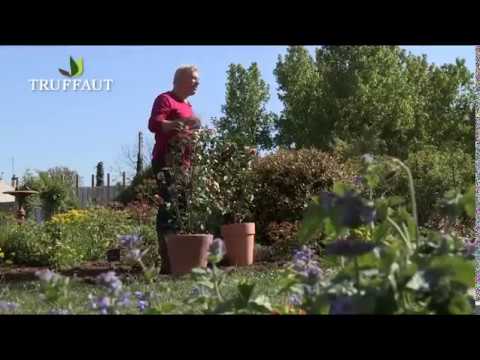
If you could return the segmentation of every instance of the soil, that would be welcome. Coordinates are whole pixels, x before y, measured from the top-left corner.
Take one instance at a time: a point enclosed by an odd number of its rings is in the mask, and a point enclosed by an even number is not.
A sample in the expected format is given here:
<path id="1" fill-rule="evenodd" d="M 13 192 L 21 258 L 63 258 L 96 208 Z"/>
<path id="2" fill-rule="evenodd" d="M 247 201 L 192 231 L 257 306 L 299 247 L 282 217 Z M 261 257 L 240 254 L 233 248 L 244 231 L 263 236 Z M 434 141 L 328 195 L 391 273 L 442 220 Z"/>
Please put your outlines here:
<path id="1" fill-rule="evenodd" d="M 110 271 L 114 271 L 118 274 L 132 274 L 139 273 L 141 269 L 123 265 L 117 262 L 98 261 L 94 262 L 87 262 L 83 265 L 62 271 L 58 271 L 58 273 L 65 276 L 83 278 L 88 282 L 102 273 Z M 0 281 L 8 282 L 23 281 L 33 281 L 38 279 L 35 274 L 37 271 L 46 270 L 47 267 L 10 266 L 9 266 L 0 266 Z"/>
<path id="2" fill-rule="evenodd" d="M 70 269 L 56 272 L 62 275 L 70 277 L 76 277 L 88 283 L 95 283 L 95 278 L 101 274 L 110 271 L 114 271 L 119 275 L 132 275 L 141 273 L 141 269 L 137 267 L 133 267 L 116 262 L 100 261 L 88 262 L 80 266 Z M 47 269 L 47 267 L 10 266 L 0 266 L 0 282 L 34 281 L 38 279 L 35 273 Z M 227 273 L 242 271 L 266 271 L 281 267 L 282 264 L 269 262 L 257 262 L 247 267 L 221 266 L 219 267 Z M 166 280 L 175 278 L 169 275 L 159 275 L 159 277 Z"/>

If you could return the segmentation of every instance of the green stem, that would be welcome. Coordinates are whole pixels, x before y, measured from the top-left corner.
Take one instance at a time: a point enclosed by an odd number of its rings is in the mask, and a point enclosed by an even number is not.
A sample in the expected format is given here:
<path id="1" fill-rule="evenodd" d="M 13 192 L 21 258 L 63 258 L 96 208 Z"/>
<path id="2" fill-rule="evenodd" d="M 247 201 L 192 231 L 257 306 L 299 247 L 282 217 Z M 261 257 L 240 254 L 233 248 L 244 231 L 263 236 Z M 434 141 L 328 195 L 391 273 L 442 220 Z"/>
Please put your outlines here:
<path id="1" fill-rule="evenodd" d="M 358 262 L 358 258 L 356 257 L 354 258 L 354 262 L 356 277 L 357 289 L 361 288 L 360 287 L 360 275 Z"/>
<path id="2" fill-rule="evenodd" d="M 394 158 L 392 158 L 393 161 L 397 163 L 406 171 L 408 176 L 410 193 L 412 205 L 412 210 L 415 223 L 415 239 L 414 239 L 418 247 L 419 243 L 419 238 L 418 233 L 419 235 L 418 222 L 418 217 L 416 199 L 415 189 L 414 186 L 413 177 L 409 168 L 403 162 L 398 159 Z"/>
<path id="3" fill-rule="evenodd" d="M 411 244 L 408 238 L 403 232 L 400 227 L 394 220 L 389 217 L 387 217 L 387 221 L 395 228 L 405 243 L 409 251 L 410 254 L 411 252 Z"/>
<path id="4" fill-rule="evenodd" d="M 220 292 L 219 286 L 218 285 L 216 267 L 214 263 L 212 270 L 213 277 L 214 287 L 217 297 L 220 302 L 223 302 L 223 298 Z"/>

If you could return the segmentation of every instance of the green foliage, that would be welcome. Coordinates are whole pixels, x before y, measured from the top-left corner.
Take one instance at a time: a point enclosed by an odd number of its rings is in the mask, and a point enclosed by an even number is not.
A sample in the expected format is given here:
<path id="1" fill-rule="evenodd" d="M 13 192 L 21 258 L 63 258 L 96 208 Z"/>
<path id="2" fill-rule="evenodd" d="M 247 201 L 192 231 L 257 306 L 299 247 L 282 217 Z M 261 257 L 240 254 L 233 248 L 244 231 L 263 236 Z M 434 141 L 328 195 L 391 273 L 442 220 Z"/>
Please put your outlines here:
<path id="1" fill-rule="evenodd" d="M 279 89 L 279 96 L 285 105 L 277 125 L 277 145 L 304 147 L 314 146 L 324 150 L 331 149 L 338 140 L 347 143 L 350 153 L 358 155 L 365 153 L 385 154 L 405 159 L 410 152 L 419 150 L 422 146 L 432 145 L 448 149 L 461 149 L 473 156 L 474 102 L 473 76 L 466 67 L 464 60 L 458 60 L 453 64 L 438 66 L 428 63 L 426 58 L 408 54 L 397 46 L 324 46 L 317 49 L 314 60 L 304 47 L 295 46 L 288 48 L 285 58 L 279 57 L 275 71 Z"/>
<path id="2" fill-rule="evenodd" d="M 253 216 L 253 211 L 255 203 L 256 185 L 253 170 L 253 165 L 256 155 L 256 151 L 254 147 L 245 147 L 234 142 L 227 141 L 222 137 L 212 136 L 213 146 L 212 151 L 208 153 L 210 163 L 213 168 L 213 188 L 209 190 L 214 196 L 215 207 L 227 223 L 239 223 L 247 221 L 254 221 Z"/>
<path id="3" fill-rule="evenodd" d="M 269 99 L 269 87 L 262 78 L 258 67 L 256 63 L 252 63 L 250 67 L 246 70 L 241 64 L 231 64 L 227 73 L 226 96 L 226 103 L 222 108 L 223 116 L 218 119 L 214 119 L 214 124 L 225 139 L 246 146 L 260 146 L 260 148 L 271 148 L 273 144 L 270 135 L 272 126 L 275 120 L 275 115 L 266 111 L 265 106 Z"/>
<path id="4" fill-rule="evenodd" d="M 145 201 L 151 204 L 155 203 L 154 196 L 158 191 L 156 182 L 152 167 L 150 166 L 144 170 L 136 175 L 133 179 L 129 186 L 124 189 L 118 196 L 116 200 L 124 204 L 125 205 L 131 202 L 136 201 Z"/>
<path id="5" fill-rule="evenodd" d="M 299 280 L 303 285 L 301 307 L 309 313 L 321 313 L 344 314 L 348 313 L 397 314 L 471 314 L 473 310 L 473 299 L 472 292 L 475 282 L 473 256 L 466 254 L 463 240 L 453 235 L 447 235 L 434 231 L 426 231 L 419 237 L 417 233 L 415 217 L 409 214 L 403 206 L 395 199 L 382 198 L 375 201 L 378 213 L 375 222 L 370 223 L 372 231 L 368 239 L 359 239 L 352 229 L 354 224 L 338 223 L 338 216 L 361 214 L 362 210 L 352 206 L 342 207 L 346 202 L 332 201 L 330 197 L 322 196 L 309 207 L 301 232 L 301 239 L 307 239 L 319 230 L 323 231 L 329 242 L 326 248 L 326 255 L 343 258 L 343 264 L 335 276 L 325 281 L 316 281 L 312 284 L 306 283 L 297 270 L 291 270 L 291 276 L 298 281 L 291 282 L 288 287 L 292 292 Z M 471 188 L 466 195 L 458 197 L 457 206 L 471 214 L 474 199 Z M 348 195 L 337 187 L 335 196 L 340 197 Z"/>
<path id="6" fill-rule="evenodd" d="M 24 177 L 24 183 L 23 188 L 39 191 L 38 197 L 32 196 L 29 202 L 29 209 L 38 204 L 39 199 L 42 206 L 47 220 L 57 213 L 64 212 L 79 206 L 79 202 L 74 190 L 76 172 L 64 167 L 56 167 L 45 171 L 37 171 L 37 175 L 27 172 Z"/>
<path id="7" fill-rule="evenodd" d="M 79 265 L 84 262 L 104 259 L 107 250 L 116 245 L 117 239 L 117 234 L 133 232 L 136 227 L 135 221 L 125 212 L 111 210 L 103 208 L 90 209 L 86 216 L 68 222 L 52 220 L 43 224 L 36 224 L 31 222 L 21 225 L 9 226 L 6 232 L 2 232 L 0 246 L 4 251 L 6 260 L 11 260 L 14 264 L 36 266 L 49 266 L 62 269 Z"/>
<path id="8" fill-rule="evenodd" d="M 218 192 L 218 185 L 215 181 L 215 168 L 211 154 L 215 149 L 215 142 L 209 129 L 201 129 L 194 132 L 191 137 L 184 137 L 180 136 L 176 138 L 171 142 L 173 159 L 171 169 L 174 182 L 171 189 L 172 199 L 171 203 L 166 203 L 167 209 L 177 221 L 180 233 L 205 233 L 209 230 L 207 227 L 211 219 L 217 211 L 218 205 L 215 201 L 215 196 Z M 184 159 L 184 155 L 187 150 L 191 153 L 190 166 L 185 166 Z"/>
<path id="9" fill-rule="evenodd" d="M 443 151 L 429 146 L 415 153 L 409 154 L 405 163 L 411 170 L 414 182 L 419 216 L 419 223 L 423 224 L 442 213 L 443 198 L 450 191 L 464 191 L 474 183 L 474 161 L 472 156 L 460 150 L 448 150 Z M 405 173 L 380 163 L 371 166 L 377 168 L 376 174 L 371 172 L 367 176 L 370 186 L 374 187 L 376 196 L 397 194 L 403 197 L 408 197 L 409 187 Z"/>
<path id="10" fill-rule="evenodd" d="M 104 186 L 104 167 L 103 162 L 99 162 L 96 167 L 96 185 L 97 187 L 101 187 Z"/>
<path id="11" fill-rule="evenodd" d="M 304 149 L 300 150 L 280 150 L 274 154 L 259 158 L 254 167 L 254 180 L 258 187 L 255 199 L 255 208 L 254 217 L 259 229 L 258 236 L 260 242 L 266 237 L 262 232 L 270 223 L 284 221 L 293 222 L 300 219 L 304 210 L 314 195 L 332 188 L 334 182 L 343 181 L 347 183 L 354 183 L 354 171 L 350 165 L 341 161 L 336 155 L 326 153 L 313 149 Z"/>

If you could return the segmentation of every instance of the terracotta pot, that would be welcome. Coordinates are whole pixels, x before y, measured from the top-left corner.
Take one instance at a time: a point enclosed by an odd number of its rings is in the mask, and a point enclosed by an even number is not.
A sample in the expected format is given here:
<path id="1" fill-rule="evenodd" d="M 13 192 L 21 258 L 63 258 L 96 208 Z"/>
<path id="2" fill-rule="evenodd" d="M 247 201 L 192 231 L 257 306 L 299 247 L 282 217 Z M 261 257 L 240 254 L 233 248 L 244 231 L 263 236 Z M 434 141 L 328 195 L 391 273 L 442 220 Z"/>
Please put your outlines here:
<path id="1" fill-rule="evenodd" d="M 213 235 L 209 234 L 197 234 L 181 235 L 176 234 L 167 236 L 166 241 L 167 243 L 168 255 L 170 262 L 170 269 L 172 274 L 177 275 L 188 273 L 193 269 L 197 267 L 206 267 L 208 262 L 208 252 L 210 245 L 213 241 Z"/>
<path id="2" fill-rule="evenodd" d="M 255 235 L 255 223 L 240 223 L 236 224 L 223 225 L 221 229 L 222 236 L 224 240 L 226 249 L 226 257 L 230 265 L 241 266 L 251 265 L 254 261 Z"/>

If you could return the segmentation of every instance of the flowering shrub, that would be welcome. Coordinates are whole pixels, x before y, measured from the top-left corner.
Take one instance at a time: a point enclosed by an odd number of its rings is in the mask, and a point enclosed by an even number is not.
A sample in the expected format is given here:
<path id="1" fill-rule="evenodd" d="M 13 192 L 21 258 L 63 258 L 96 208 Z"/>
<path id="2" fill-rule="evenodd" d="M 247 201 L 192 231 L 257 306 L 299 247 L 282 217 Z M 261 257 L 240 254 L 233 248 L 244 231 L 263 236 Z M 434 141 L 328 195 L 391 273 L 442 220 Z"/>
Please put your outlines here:
<path id="1" fill-rule="evenodd" d="M 88 210 L 73 209 L 64 213 L 60 213 L 53 216 L 50 220 L 51 223 L 56 224 L 68 224 L 72 223 L 81 222 L 87 218 L 88 216 Z"/>
<path id="2" fill-rule="evenodd" d="M 115 211 L 103 208 L 95 208 L 84 211 L 71 211 L 65 214 L 57 214 L 49 221 L 40 225 L 29 221 L 21 226 L 17 225 L 9 226 L 1 235 L 1 243 L 5 258 L 16 264 L 35 266 L 46 266 L 62 269 L 78 265 L 86 261 L 104 259 L 106 251 L 116 244 L 116 237 L 118 233 L 130 233 L 137 227 L 134 220 L 125 211 Z"/>
<path id="3" fill-rule="evenodd" d="M 172 196 L 172 203 L 166 203 L 167 210 L 171 211 L 173 217 L 177 219 L 179 233 L 204 233 L 208 231 L 210 220 L 220 212 L 219 205 L 217 201 L 217 197 L 220 190 L 219 185 L 215 180 L 215 160 L 212 154 L 215 150 L 215 138 L 213 133 L 207 129 L 201 129 L 193 133 L 192 137 L 179 137 L 172 141 L 172 176 L 174 183 L 171 190 Z M 184 149 L 190 149 L 191 157 L 191 166 L 185 167 L 183 162 L 184 156 Z"/>

